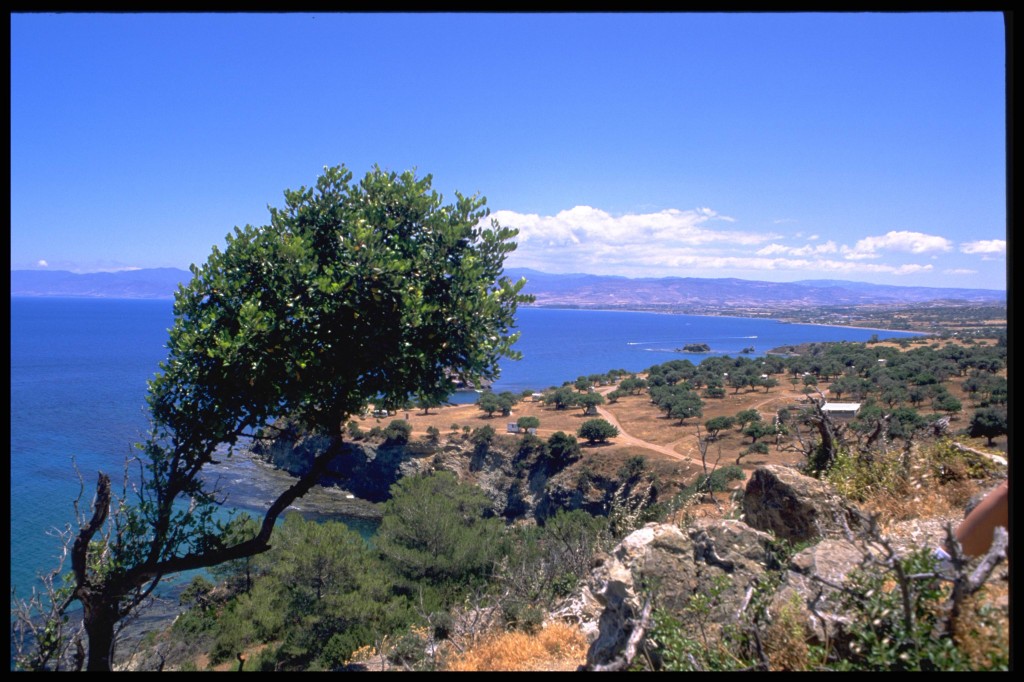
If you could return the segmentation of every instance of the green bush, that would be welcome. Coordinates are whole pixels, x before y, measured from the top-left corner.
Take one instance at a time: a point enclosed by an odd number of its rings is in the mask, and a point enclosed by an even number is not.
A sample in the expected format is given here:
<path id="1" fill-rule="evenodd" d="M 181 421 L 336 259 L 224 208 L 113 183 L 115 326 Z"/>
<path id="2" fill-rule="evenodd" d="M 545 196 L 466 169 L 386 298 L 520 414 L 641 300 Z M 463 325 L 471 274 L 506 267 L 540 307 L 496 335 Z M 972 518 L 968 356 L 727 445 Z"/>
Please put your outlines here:
<path id="1" fill-rule="evenodd" d="M 698 490 L 703 490 L 713 492 L 719 492 L 729 490 L 728 482 L 735 480 L 743 480 L 745 475 L 741 467 L 734 465 L 729 465 L 717 468 L 710 474 L 700 474 L 694 482 L 693 487 Z"/>
<path id="2" fill-rule="evenodd" d="M 404 444 L 408 443 L 412 433 L 412 426 L 408 421 L 401 419 L 397 419 L 390 422 L 383 432 L 386 442 L 392 444 Z"/>

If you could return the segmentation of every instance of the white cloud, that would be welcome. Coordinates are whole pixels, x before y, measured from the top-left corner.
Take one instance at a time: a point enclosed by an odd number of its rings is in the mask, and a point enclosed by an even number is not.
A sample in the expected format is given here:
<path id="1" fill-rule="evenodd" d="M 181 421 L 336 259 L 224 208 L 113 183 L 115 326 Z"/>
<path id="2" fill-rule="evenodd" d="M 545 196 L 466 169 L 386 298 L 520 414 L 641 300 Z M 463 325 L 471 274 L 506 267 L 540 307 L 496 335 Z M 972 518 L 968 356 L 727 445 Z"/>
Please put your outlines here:
<path id="1" fill-rule="evenodd" d="M 552 216 L 543 216 L 536 214 L 522 214 L 508 210 L 495 211 L 490 216 L 504 226 L 519 228 L 518 240 L 521 248 L 527 244 L 552 246 L 602 243 L 613 245 L 645 244 L 654 242 L 677 246 L 689 246 L 719 242 L 731 242 L 737 244 L 757 244 L 776 237 L 776 235 L 740 232 L 714 229 L 712 224 L 719 221 L 731 223 L 736 219 L 718 213 L 710 208 L 700 208 L 693 210 L 668 209 L 650 213 L 636 213 L 614 216 L 606 211 L 588 206 L 577 206 Z"/>
<path id="2" fill-rule="evenodd" d="M 892 251 L 919 254 L 937 251 L 948 251 L 952 249 L 952 243 L 944 237 L 909 231 L 891 231 L 882 236 L 872 236 L 859 240 L 852 248 L 845 246 L 842 249 L 845 258 L 852 260 L 872 259 L 882 257 L 880 251 Z"/>
<path id="3" fill-rule="evenodd" d="M 794 248 L 775 243 L 773 243 L 755 252 L 760 256 L 767 256 L 779 254 L 786 254 L 791 252 Z"/>
<path id="4" fill-rule="evenodd" d="M 48 267 L 48 263 L 45 259 L 41 259 L 37 261 L 37 266 L 45 268 L 46 267 Z"/>
<path id="5" fill-rule="evenodd" d="M 961 243 L 960 248 L 961 252 L 968 254 L 998 254 L 1005 255 L 1006 249 L 1006 240 L 992 239 L 994 240 L 982 240 L 971 242 Z"/>
<path id="6" fill-rule="evenodd" d="M 792 247 L 774 243 L 767 246 L 757 251 L 756 254 L 760 256 L 783 254 L 799 257 L 804 257 L 838 252 L 839 247 L 831 240 L 822 244 L 814 245 L 809 244 L 801 247 Z"/>
<path id="7" fill-rule="evenodd" d="M 956 268 L 954 269 L 947 269 L 943 271 L 943 274 L 952 275 L 973 275 L 979 272 L 976 270 L 961 268 Z"/>
<path id="8" fill-rule="evenodd" d="M 640 277 L 688 276 L 701 277 L 758 277 L 758 273 L 776 272 L 776 277 L 805 278 L 833 274 L 844 278 L 909 276 L 936 272 L 936 265 L 901 261 L 888 252 L 902 252 L 921 256 L 952 249 L 952 245 L 945 238 L 914 232 L 896 232 L 860 239 L 853 247 L 813 234 L 797 245 L 782 244 L 783 234 L 735 230 L 733 219 L 707 207 L 688 210 L 670 209 L 614 215 L 593 206 L 578 206 L 550 215 L 528 214 L 499 209 L 489 216 L 504 226 L 518 228 L 517 248 L 505 263 L 509 267 L 525 267 L 553 273 L 579 272 Z"/>

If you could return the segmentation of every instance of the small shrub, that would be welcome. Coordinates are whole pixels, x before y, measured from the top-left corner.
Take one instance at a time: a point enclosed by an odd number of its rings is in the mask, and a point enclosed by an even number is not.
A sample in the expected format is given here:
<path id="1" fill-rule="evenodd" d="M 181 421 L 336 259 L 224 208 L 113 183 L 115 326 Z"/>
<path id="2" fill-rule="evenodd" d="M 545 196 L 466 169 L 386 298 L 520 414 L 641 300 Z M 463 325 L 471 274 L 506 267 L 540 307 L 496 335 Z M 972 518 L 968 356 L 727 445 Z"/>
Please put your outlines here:
<path id="1" fill-rule="evenodd" d="M 742 480 L 746 477 L 741 467 L 734 465 L 729 465 L 717 468 L 710 474 L 700 474 L 695 481 L 693 485 L 698 490 L 702 489 L 711 492 L 719 492 L 729 490 L 728 482 L 734 480 Z"/>
<path id="2" fill-rule="evenodd" d="M 485 425 L 473 430 L 469 437 L 470 441 L 475 445 L 479 447 L 484 447 L 490 444 L 494 438 L 496 434 L 495 430 L 489 425 Z"/>
<path id="3" fill-rule="evenodd" d="M 412 433 L 412 426 L 408 421 L 401 419 L 397 419 L 390 422 L 383 432 L 386 442 L 394 444 L 403 444 L 408 443 Z"/>

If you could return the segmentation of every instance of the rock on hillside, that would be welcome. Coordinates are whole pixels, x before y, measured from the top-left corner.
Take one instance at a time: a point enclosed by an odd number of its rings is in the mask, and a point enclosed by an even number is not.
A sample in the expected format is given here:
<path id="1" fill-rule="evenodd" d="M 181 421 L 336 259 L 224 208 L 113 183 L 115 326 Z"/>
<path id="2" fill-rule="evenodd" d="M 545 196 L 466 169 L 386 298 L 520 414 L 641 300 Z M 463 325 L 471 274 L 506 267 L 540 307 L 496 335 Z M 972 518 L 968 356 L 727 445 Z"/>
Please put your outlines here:
<path id="1" fill-rule="evenodd" d="M 808 640 L 820 644 L 827 642 L 842 656 L 848 640 L 849 613 L 844 613 L 836 587 L 842 586 L 853 571 L 882 550 L 879 544 L 865 541 L 863 516 L 827 484 L 783 467 L 768 466 L 757 469 L 747 484 L 743 504 L 744 520 L 704 519 L 684 529 L 668 524 L 650 524 L 628 535 L 614 550 L 596 560 L 590 579 L 572 610 L 562 610 L 578 618 L 591 643 L 586 660 L 588 669 L 614 669 L 624 663 L 627 642 L 641 621 L 646 600 L 685 625 L 697 626 L 688 608 L 694 596 L 716 594 L 701 628 L 709 632 L 708 624 L 739 625 L 753 601 L 767 605 L 767 616 L 772 622 L 784 616 L 792 623 L 800 623 Z M 781 539 L 810 544 L 792 556 L 784 566 L 777 565 Z"/>

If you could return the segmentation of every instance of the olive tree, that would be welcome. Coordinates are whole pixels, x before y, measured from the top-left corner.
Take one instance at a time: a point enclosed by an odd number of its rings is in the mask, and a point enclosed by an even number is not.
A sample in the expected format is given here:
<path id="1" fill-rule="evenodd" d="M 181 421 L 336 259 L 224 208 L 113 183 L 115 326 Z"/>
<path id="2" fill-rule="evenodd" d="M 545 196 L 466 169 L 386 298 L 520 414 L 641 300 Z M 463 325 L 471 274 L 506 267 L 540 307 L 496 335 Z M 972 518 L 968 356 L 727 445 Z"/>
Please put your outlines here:
<path id="1" fill-rule="evenodd" d="M 223 250 L 215 247 L 204 265 L 191 267 L 192 279 L 176 291 L 167 357 L 147 389 L 152 430 L 141 447 L 143 467 L 134 494 L 112 495 L 109 477 L 101 472 L 90 519 L 84 518 L 71 547 L 72 585 L 47 614 L 58 629 L 73 602 L 82 604 L 90 670 L 111 669 L 116 626 L 168 575 L 266 552 L 277 515 L 307 491 L 341 450 L 344 425 L 370 403 L 387 408 L 450 394 L 458 382 L 477 386 L 498 376 L 501 357 L 518 358 L 512 346 L 518 335 L 512 332 L 517 304 L 531 299 L 520 293 L 525 281 L 514 283 L 502 276 L 504 259 L 515 247 L 516 230 L 489 221 L 484 198 L 459 195 L 448 205 L 432 188 L 432 177 L 373 169 L 357 182 L 345 167 L 326 168 L 314 186 L 285 192 L 284 208 L 271 208 L 269 225 L 235 228 Z M 269 506 L 256 533 L 244 542 L 230 543 L 212 514 L 222 498 L 201 477 L 205 464 L 285 416 L 308 431 L 333 437 L 310 471 Z M 55 659 L 52 651 L 20 658 L 28 666 Z M 61 636 L 36 641 L 59 649 Z"/>
<path id="2" fill-rule="evenodd" d="M 585 421 L 580 427 L 577 434 L 592 444 L 600 442 L 605 442 L 610 438 L 616 437 L 619 433 L 618 429 L 611 423 L 603 419 L 598 418 Z"/>

